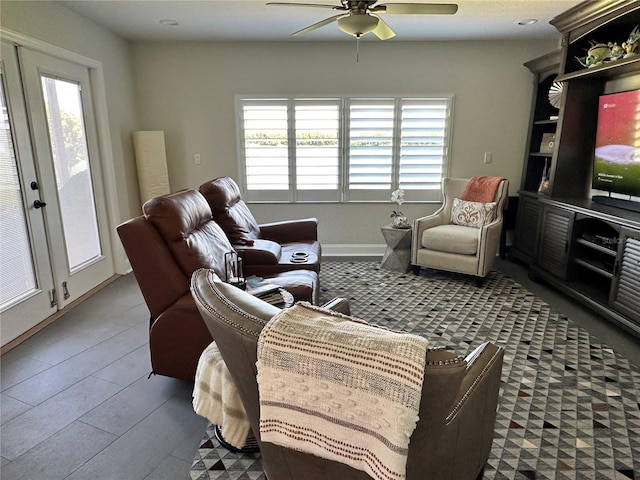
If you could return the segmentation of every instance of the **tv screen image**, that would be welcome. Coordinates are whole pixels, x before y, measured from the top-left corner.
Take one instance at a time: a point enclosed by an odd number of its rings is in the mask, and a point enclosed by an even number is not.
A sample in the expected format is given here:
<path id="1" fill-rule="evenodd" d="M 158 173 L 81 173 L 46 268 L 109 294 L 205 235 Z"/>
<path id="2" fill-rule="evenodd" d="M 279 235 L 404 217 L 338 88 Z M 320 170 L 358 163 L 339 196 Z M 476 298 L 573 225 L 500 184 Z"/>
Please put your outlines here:
<path id="1" fill-rule="evenodd" d="M 599 103 L 592 187 L 599 190 L 636 196 L 640 196 L 640 90 L 634 90 L 600 96 Z"/>

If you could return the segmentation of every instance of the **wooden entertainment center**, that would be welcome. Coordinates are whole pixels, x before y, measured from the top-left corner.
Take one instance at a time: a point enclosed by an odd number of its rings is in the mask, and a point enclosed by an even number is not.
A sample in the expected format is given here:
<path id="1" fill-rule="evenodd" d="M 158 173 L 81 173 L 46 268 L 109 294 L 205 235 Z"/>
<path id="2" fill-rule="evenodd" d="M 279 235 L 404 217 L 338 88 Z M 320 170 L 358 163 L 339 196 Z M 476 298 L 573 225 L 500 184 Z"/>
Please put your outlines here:
<path id="1" fill-rule="evenodd" d="M 586 1 L 550 21 L 563 36 L 562 49 L 526 63 L 535 76 L 535 85 L 530 126 L 524 162 L 513 247 L 509 255 L 529 265 L 530 277 L 544 280 L 640 338 L 640 212 L 594 202 L 591 198 L 591 184 L 599 99 L 600 95 L 640 89 L 640 54 L 586 68 L 575 57 L 584 58 L 593 42 L 615 42 L 620 46 L 640 22 L 640 1 L 616 0 Z M 549 91 L 553 84 L 555 91 L 561 88 L 557 109 L 549 102 Z M 544 176 L 548 177 L 548 185 L 540 186 Z"/>

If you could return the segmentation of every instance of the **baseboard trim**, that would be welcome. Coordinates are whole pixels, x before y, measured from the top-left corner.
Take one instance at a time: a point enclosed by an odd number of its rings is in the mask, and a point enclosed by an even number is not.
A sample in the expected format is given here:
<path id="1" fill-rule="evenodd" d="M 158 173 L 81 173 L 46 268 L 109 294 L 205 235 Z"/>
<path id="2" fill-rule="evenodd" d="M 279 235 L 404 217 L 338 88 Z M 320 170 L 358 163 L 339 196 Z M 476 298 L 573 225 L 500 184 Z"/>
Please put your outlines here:
<path id="1" fill-rule="evenodd" d="M 322 244 L 322 256 L 323 260 L 345 261 L 361 261 L 365 260 L 378 261 L 382 258 L 386 248 L 385 244 Z M 57 312 L 11 341 L 0 347 L 0 355 L 4 354 L 21 343 L 59 318 L 84 300 L 104 287 L 123 274 L 133 271 L 127 261 L 123 267 L 124 271 L 120 272 L 85 294 L 70 304 L 64 309 Z"/>
<path id="2" fill-rule="evenodd" d="M 121 276 L 119 275 L 114 275 L 112 276 L 67 305 L 64 309 L 59 310 L 25 332 L 0 347 L 0 357 L 43 329 L 67 313 L 72 309 L 97 292 Z"/>
<path id="3" fill-rule="evenodd" d="M 386 247 L 385 245 L 377 244 L 322 244 L 322 255 L 323 259 L 327 259 L 334 258 L 338 259 L 343 258 L 350 258 L 363 260 L 366 259 L 380 259 L 384 254 Z"/>

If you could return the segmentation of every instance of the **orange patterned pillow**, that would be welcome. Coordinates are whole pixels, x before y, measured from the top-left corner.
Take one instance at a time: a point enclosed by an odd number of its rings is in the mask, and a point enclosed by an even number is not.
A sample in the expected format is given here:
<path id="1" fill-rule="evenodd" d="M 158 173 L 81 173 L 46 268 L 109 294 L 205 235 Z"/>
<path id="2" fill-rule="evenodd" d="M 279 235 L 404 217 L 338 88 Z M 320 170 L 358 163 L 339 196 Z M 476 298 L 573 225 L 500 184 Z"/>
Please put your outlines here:
<path id="1" fill-rule="evenodd" d="M 491 222 L 495 219 L 496 209 L 496 202 L 485 203 L 466 201 L 454 198 L 451 214 L 451 223 L 464 226 L 479 228 Z"/>

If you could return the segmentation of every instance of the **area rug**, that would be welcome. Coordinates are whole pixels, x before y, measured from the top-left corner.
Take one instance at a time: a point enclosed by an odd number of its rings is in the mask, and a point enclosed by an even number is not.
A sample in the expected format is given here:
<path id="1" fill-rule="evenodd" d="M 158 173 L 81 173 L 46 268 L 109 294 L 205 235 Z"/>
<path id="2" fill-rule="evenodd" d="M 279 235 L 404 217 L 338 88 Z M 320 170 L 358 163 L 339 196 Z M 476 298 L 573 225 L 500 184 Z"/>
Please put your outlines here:
<path id="1" fill-rule="evenodd" d="M 337 296 L 348 297 L 353 314 L 375 324 L 421 335 L 429 339 L 432 346 L 443 346 L 463 356 L 485 340 L 505 347 L 505 355 L 493 447 L 485 471 L 484 479 L 640 479 L 640 369 L 599 341 L 504 274 L 493 270 L 481 287 L 477 287 L 474 280 L 461 275 L 425 270 L 418 276 L 387 271 L 374 262 L 324 262 L 321 270 L 322 302 Z M 241 455 L 227 451 L 215 440 L 212 429 L 208 427 L 190 471 L 190 480 L 266 480 L 260 466 L 260 454 Z"/>

